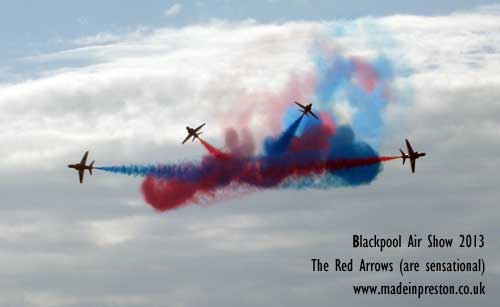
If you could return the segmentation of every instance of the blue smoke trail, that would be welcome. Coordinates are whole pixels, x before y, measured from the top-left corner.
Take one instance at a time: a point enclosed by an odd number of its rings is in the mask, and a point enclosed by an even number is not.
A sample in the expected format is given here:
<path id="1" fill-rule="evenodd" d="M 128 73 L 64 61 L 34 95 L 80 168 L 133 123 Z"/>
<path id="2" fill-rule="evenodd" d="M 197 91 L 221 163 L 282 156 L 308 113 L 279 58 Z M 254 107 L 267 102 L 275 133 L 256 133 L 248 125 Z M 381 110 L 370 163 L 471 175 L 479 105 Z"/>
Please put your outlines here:
<path id="1" fill-rule="evenodd" d="M 292 123 L 279 137 L 275 139 L 271 137 L 266 138 L 264 142 L 264 148 L 267 155 L 277 155 L 285 152 L 288 148 L 292 139 L 295 134 L 304 115 L 302 115 Z"/>
<path id="2" fill-rule="evenodd" d="M 142 190 L 147 201 L 158 210 L 167 210 L 195 201 L 199 196 L 211 198 L 218 189 L 226 187 L 251 186 L 262 188 L 291 188 L 295 189 L 314 188 L 322 189 L 344 186 L 356 186 L 372 182 L 382 169 L 382 163 L 398 157 L 379 157 L 376 149 L 381 140 L 384 130 L 383 113 L 391 95 L 387 85 L 393 80 L 392 62 L 383 57 L 369 60 L 328 53 L 313 53 L 316 69 L 316 88 L 306 96 L 312 99 L 314 111 L 321 114 L 320 120 L 298 116 L 295 106 L 288 109 L 283 120 L 285 129 L 278 137 L 268 137 L 263 140 L 263 153 L 250 157 L 243 157 L 235 151 L 216 155 L 212 152 L 197 162 L 151 166 L 140 165 L 99 167 L 100 170 L 130 175 L 147 177 L 143 183 Z M 335 128 L 335 122 L 344 124 Z"/>
<path id="3" fill-rule="evenodd" d="M 176 179 L 194 182 L 198 181 L 203 174 L 200 171 L 200 167 L 192 163 L 188 163 L 184 164 L 156 165 L 141 166 L 143 165 L 113 166 L 94 167 L 97 169 L 109 172 L 123 174 L 131 176 L 138 176 L 140 177 L 153 176 L 159 179 L 163 179 L 167 180 L 172 179 Z"/>
<path id="4" fill-rule="evenodd" d="M 314 103 L 323 110 L 331 112 L 339 102 L 347 102 L 355 113 L 351 124 L 353 130 L 358 137 L 366 141 L 376 148 L 379 146 L 384 132 L 384 126 L 382 114 L 388 102 L 387 91 L 387 84 L 393 80 L 394 74 L 391 62 L 386 57 L 379 57 L 370 63 L 370 68 L 374 70 L 376 77 L 376 87 L 371 91 L 364 89 L 358 82 L 360 72 L 356 68 L 356 59 L 351 58 L 347 58 L 341 55 L 328 56 L 323 54 L 316 55 L 315 62 L 319 76 L 319 83 L 314 94 Z"/>

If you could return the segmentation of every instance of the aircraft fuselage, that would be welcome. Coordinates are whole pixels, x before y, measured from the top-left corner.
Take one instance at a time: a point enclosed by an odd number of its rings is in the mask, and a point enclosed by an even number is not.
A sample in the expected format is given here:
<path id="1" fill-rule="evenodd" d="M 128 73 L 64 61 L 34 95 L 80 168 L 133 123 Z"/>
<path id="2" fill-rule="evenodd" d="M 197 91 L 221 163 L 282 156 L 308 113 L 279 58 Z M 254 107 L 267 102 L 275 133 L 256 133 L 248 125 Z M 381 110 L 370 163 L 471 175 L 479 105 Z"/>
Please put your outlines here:
<path id="1" fill-rule="evenodd" d="M 190 127 L 186 127 L 186 131 L 187 130 L 189 135 L 194 137 L 198 137 L 200 133 L 197 132 L 196 129 Z"/>
<path id="2" fill-rule="evenodd" d="M 405 141 L 407 148 L 408 153 L 405 153 L 401 148 L 400 151 L 401 155 L 400 157 L 404 166 L 406 159 L 409 159 L 411 163 L 411 169 L 413 174 L 415 171 L 415 163 L 417 159 L 421 157 L 426 156 L 426 153 L 422 153 L 417 151 L 414 151 L 408 139 L 405 139 Z"/>
<path id="3" fill-rule="evenodd" d="M 316 118 L 317 118 L 315 114 L 312 111 L 312 104 L 307 104 L 309 105 L 304 106 L 302 110 L 301 110 L 304 115 L 308 116 L 310 115 Z"/>
<path id="4" fill-rule="evenodd" d="M 77 164 L 70 164 L 69 163 L 68 168 L 70 168 L 81 171 L 82 170 L 92 170 L 93 167 L 85 165 Z"/>
<path id="5" fill-rule="evenodd" d="M 205 123 L 204 123 L 196 128 L 192 128 L 188 126 L 186 126 L 186 129 L 188 133 L 188 136 L 182 141 L 182 145 L 183 144 L 191 138 L 192 138 L 193 143 L 195 139 L 199 138 L 199 136 L 202 132 L 200 130 L 204 125 L 205 127 Z"/>
<path id="6" fill-rule="evenodd" d="M 426 156 L 426 153 L 415 152 L 412 154 L 403 154 L 402 153 L 401 158 L 406 159 L 415 159 L 415 160 L 421 157 Z"/>
<path id="7" fill-rule="evenodd" d="M 412 158 L 417 159 L 426 155 L 426 153 L 415 152 L 412 156 L 409 157 Z"/>
<path id="8" fill-rule="evenodd" d="M 90 175 L 92 175 L 93 165 L 94 165 L 94 161 L 93 161 L 88 165 L 86 165 L 88 154 L 88 150 L 83 156 L 80 162 L 81 163 L 70 164 L 66 167 L 74 169 L 78 171 L 79 179 L 80 183 L 83 183 L 84 174 L 85 170 L 89 170 Z"/>

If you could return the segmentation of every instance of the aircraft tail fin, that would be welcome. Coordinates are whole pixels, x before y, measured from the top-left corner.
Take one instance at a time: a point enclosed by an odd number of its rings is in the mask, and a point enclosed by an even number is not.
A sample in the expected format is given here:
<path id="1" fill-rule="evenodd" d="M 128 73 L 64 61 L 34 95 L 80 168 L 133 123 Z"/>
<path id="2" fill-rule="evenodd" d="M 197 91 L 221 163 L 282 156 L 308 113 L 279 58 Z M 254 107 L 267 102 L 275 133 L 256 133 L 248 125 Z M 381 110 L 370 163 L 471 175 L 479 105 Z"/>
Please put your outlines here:
<path id="1" fill-rule="evenodd" d="M 93 166 L 95 161 L 92 161 L 90 165 L 89 166 L 89 171 L 90 175 L 94 175 L 92 173 Z"/>
<path id="2" fill-rule="evenodd" d="M 403 166 L 404 165 L 406 160 L 406 156 L 404 152 L 400 149 L 401 157 L 403 161 L 402 162 Z"/>

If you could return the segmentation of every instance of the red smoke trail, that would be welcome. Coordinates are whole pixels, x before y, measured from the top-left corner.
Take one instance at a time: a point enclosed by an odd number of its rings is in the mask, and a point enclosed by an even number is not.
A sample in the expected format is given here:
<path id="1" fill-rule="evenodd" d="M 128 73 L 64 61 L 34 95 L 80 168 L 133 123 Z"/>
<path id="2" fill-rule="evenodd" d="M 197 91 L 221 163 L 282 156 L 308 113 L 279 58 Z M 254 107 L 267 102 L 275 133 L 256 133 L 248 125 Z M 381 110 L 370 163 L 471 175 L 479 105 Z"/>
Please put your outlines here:
<path id="1" fill-rule="evenodd" d="M 187 202 L 197 202 L 195 195 L 199 186 L 195 183 L 186 181 L 174 180 L 162 180 L 148 175 L 143 181 L 141 189 L 147 203 L 148 203 L 157 211 L 164 211 L 176 208 Z"/>
<path id="2" fill-rule="evenodd" d="M 358 57 L 352 58 L 356 68 L 358 78 L 360 83 L 366 91 L 370 92 L 374 91 L 379 81 L 379 78 L 376 69 L 369 63 Z"/>
<path id="3" fill-rule="evenodd" d="M 257 156 L 253 154 L 253 139 L 245 132 L 240 134 L 230 129 L 226 131 L 225 151 L 217 148 L 202 139 L 198 138 L 209 154 L 202 158 L 198 165 L 178 166 L 180 170 L 171 173 L 166 169 L 158 169 L 157 175 L 147 175 L 142 185 L 142 191 L 146 201 L 157 211 L 171 210 L 192 203 L 205 203 L 230 197 L 264 188 L 286 187 L 299 188 L 304 187 L 304 178 L 337 176 L 348 181 L 340 185 L 353 185 L 367 183 L 375 178 L 379 168 L 352 170 L 360 176 L 351 178 L 346 176 L 343 170 L 377 164 L 399 158 L 398 156 L 379 156 L 367 146 L 356 146 L 350 129 L 339 127 L 326 114 L 320 113 L 321 121 L 309 126 L 299 136 L 293 136 L 287 150 L 277 153 L 265 154 Z M 319 179 L 325 186 L 336 186 L 335 181 Z M 335 152 L 344 153 L 344 156 L 335 156 Z M 272 142 L 282 142 L 279 138 Z M 162 171 L 166 176 L 162 177 Z"/>
<path id="4" fill-rule="evenodd" d="M 392 81 L 392 67 L 382 59 L 374 64 L 359 58 L 348 57 L 334 53 L 335 49 L 327 49 L 324 54 L 314 52 L 316 68 L 307 73 L 292 77 L 281 91 L 254 89 L 246 89 L 243 95 L 221 118 L 225 127 L 231 126 L 235 128 L 226 130 L 226 140 L 222 151 L 200 138 L 198 139 L 208 152 L 200 161 L 151 166 L 138 165 L 111 167 L 106 170 L 129 175 L 145 176 L 142 189 L 145 199 L 154 209 L 162 212 L 192 203 L 203 203 L 248 191 L 258 190 L 264 188 L 321 188 L 362 185 L 371 183 L 381 170 L 380 163 L 399 158 L 395 157 L 378 157 L 378 153 L 367 143 L 361 140 L 368 138 L 378 143 L 383 126 L 382 112 L 390 96 L 388 83 Z M 352 120 L 353 126 L 345 124 L 337 126 L 331 113 L 336 103 L 338 93 L 345 94 L 348 103 L 357 109 Z M 290 103 L 295 100 L 314 103 L 319 120 L 305 120 L 300 127 L 297 120 L 290 122 L 299 111 Z M 284 121 L 289 128 L 280 130 Z"/>
<path id="5" fill-rule="evenodd" d="M 262 160 L 241 160 L 240 168 L 235 168 L 231 160 L 218 160 L 214 173 L 205 174 L 198 182 L 159 179 L 152 176 L 146 177 L 142 185 L 142 190 L 146 200 L 155 210 L 161 212 L 175 209 L 190 203 L 205 203 L 222 198 L 226 198 L 225 187 L 229 192 L 228 197 L 234 197 L 240 193 L 247 193 L 255 188 L 270 188 L 274 187 L 288 178 L 292 179 L 321 174 L 327 172 L 333 172 L 351 168 L 371 165 L 400 158 L 399 156 L 385 156 L 381 157 L 375 157 L 351 159 L 340 159 L 328 161 L 319 161 L 315 163 L 292 163 L 288 165 L 273 165 L 269 167 L 264 166 Z M 228 178 L 228 186 L 220 186 L 219 181 L 228 173 L 232 173 Z M 217 149 L 205 142 L 210 149 L 215 149 L 214 154 L 221 153 Z M 223 155 L 227 158 L 231 156 L 228 154 Z M 280 158 L 286 160 L 286 157 Z"/>
<path id="6" fill-rule="evenodd" d="M 279 159 L 285 163 L 276 162 L 268 163 L 270 166 L 264 166 L 260 160 L 253 163 L 248 163 L 236 180 L 241 183 L 249 183 L 252 185 L 260 187 L 274 187 L 287 178 L 302 178 L 322 174 L 326 172 L 333 172 L 351 168 L 371 165 L 388 161 L 400 158 L 399 156 L 391 156 L 345 159 L 324 160 L 320 159 L 314 160 L 309 160 L 304 162 L 296 161 L 291 161 L 286 155 Z"/>
<path id="7" fill-rule="evenodd" d="M 211 155 L 218 159 L 230 159 L 231 157 L 231 155 L 220 150 L 216 148 L 204 140 L 202 138 L 198 137 L 201 143 Z"/>

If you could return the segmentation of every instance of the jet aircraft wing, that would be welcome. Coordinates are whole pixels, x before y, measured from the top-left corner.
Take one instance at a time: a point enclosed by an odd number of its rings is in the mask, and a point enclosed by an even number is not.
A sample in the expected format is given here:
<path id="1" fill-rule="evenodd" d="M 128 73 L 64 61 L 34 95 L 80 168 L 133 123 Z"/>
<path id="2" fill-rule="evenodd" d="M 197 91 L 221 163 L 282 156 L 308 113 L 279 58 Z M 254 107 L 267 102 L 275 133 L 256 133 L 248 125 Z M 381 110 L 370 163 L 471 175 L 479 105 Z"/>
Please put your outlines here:
<path id="1" fill-rule="evenodd" d="M 405 140 L 407 147 L 409 155 L 412 156 L 414 153 L 414 151 L 411 146 L 408 140 L 406 138 Z"/>
<path id="2" fill-rule="evenodd" d="M 319 119 L 312 111 L 309 111 L 309 112 L 314 118 Z"/>
<path id="3" fill-rule="evenodd" d="M 203 124 L 196 128 L 195 131 L 196 132 L 203 127 L 206 123 L 203 123 Z"/>
<path id="4" fill-rule="evenodd" d="M 303 109 L 305 109 L 305 106 L 296 101 L 293 102 Z"/>
<path id="5" fill-rule="evenodd" d="M 416 159 L 411 159 L 410 163 L 411 161 L 411 165 L 412 173 L 416 172 L 415 171 L 415 165 Z"/>
<path id="6" fill-rule="evenodd" d="M 83 183 L 84 174 L 84 170 L 83 169 L 79 169 L 81 170 L 78 170 L 79 175 L 79 179 L 80 183 Z"/>
<path id="7" fill-rule="evenodd" d="M 188 141 L 191 136 L 191 134 L 190 134 L 183 140 L 182 144 L 183 144 L 187 141 Z"/>
<path id="8" fill-rule="evenodd" d="M 79 163 L 84 166 L 86 165 L 86 163 L 88 155 L 88 151 L 86 151 L 86 152 L 82 158 L 81 162 Z"/>

